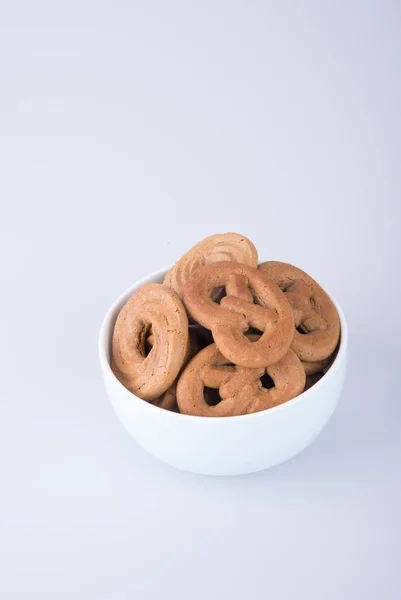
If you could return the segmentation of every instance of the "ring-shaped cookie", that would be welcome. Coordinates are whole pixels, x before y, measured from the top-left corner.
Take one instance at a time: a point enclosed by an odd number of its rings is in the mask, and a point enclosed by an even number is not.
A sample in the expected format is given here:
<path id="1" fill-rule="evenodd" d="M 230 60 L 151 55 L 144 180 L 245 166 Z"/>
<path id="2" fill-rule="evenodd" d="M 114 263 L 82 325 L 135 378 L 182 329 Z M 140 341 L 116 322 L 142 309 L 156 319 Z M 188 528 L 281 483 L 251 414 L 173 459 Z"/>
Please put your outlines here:
<path id="1" fill-rule="evenodd" d="M 181 296 L 184 285 L 193 272 L 203 265 L 224 261 L 235 262 L 257 267 L 258 259 L 257 251 L 254 245 L 249 239 L 242 235 L 237 233 L 226 233 L 224 234 L 215 234 L 200 241 L 185 254 L 167 273 L 164 280 L 164 284 L 172 288 Z"/>
<path id="2" fill-rule="evenodd" d="M 172 385 L 184 363 L 188 350 L 188 320 L 186 312 L 178 295 L 171 289 L 161 284 L 152 283 L 145 285 L 136 291 L 122 308 L 115 323 L 112 342 L 112 370 L 121 383 L 138 397 L 149 401 L 158 398 Z M 153 337 L 151 349 L 146 356 L 145 341 L 151 328 Z"/>

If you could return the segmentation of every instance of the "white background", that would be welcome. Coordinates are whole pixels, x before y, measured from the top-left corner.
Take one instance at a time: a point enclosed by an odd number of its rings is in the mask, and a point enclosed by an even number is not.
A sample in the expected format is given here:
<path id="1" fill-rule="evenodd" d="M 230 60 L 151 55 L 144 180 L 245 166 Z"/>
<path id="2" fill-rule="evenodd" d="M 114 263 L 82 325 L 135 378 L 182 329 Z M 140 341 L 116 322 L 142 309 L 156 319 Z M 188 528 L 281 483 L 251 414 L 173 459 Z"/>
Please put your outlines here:
<path id="1" fill-rule="evenodd" d="M 400 554 L 401 458 L 401 337 L 400 312 L 401 4 L 395 1 L 169 1 L 3 1 L 0 11 L 1 392 L 0 413 L 0 598 L 78 600 L 175 599 L 399 599 L 401 592 Z M 137 278 L 173 261 L 204 235 L 233 230 L 246 234 L 255 242 L 262 258 L 290 261 L 310 272 L 338 298 L 349 320 L 351 341 L 349 373 L 342 399 L 332 421 L 312 446 L 285 465 L 255 475 L 228 479 L 187 475 L 160 464 L 136 446 L 113 415 L 102 385 L 96 350 L 98 328 L 110 302 Z"/>

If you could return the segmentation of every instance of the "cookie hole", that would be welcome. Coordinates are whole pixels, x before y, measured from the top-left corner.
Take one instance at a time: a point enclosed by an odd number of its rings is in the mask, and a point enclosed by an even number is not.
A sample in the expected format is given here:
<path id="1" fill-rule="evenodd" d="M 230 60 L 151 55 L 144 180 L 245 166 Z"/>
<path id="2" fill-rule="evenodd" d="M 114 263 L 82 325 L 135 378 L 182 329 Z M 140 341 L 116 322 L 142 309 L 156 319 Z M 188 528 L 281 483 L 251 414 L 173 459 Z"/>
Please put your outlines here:
<path id="1" fill-rule="evenodd" d="M 246 336 L 251 335 L 256 335 L 260 337 L 262 334 L 263 336 L 263 331 L 262 331 L 258 329 L 253 327 L 249 327 L 249 328 L 245 333 Z"/>
<path id="2" fill-rule="evenodd" d="M 149 336 L 152 335 L 152 329 L 150 323 L 145 321 L 141 323 L 141 328 L 139 332 L 138 331 L 138 336 L 136 342 L 137 349 L 144 358 L 151 352 L 152 346 L 148 341 Z"/>
<path id="3" fill-rule="evenodd" d="M 206 403 L 210 406 L 215 406 L 220 403 L 221 399 L 218 389 L 214 388 L 206 387 L 204 389 L 204 396 Z"/>
<path id="4" fill-rule="evenodd" d="M 144 346 L 144 354 L 145 358 L 149 355 L 151 351 L 153 346 L 149 343 L 148 338 L 146 338 Z"/>
<path id="5" fill-rule="evenodd" d="M 274 387 L 275 385 L 273 380 L 266 372 L 260 379 L 261 383 L 263 388 L 268 389 L 270 389 Z"/>
<path id="6" fill-rule="evenodd" d="M 222 299 L 223 298 L 227 296 L 227 295 L 226 291 L 224 287 L 220 287 L 213 289 L 212 294 L 213 301 L 217 303 L 219 305 Z"/>
<path id="7" fill-rule="evenodd" d="M 142 334 L 143 344 L 143 350 L 142 352 L 145 358 L 148 356 L 152 349 L 154 341 L 154 333 L 152 329 L 152 327 L 150 323 L 145 323 L 144 326 Z"/>

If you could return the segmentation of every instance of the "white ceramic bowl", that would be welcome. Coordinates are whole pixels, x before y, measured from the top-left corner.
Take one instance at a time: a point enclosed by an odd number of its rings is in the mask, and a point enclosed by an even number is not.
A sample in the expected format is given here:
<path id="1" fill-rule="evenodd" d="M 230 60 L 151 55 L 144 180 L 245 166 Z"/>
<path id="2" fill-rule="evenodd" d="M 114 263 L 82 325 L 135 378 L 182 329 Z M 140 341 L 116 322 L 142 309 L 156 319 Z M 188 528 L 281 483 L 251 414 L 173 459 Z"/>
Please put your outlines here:
<path id="1" fill-rule="evenodd" d="M 99 351 L 102 373 L 110 401 L 118 417 L 132 437 L 146 450 L 159 459 L 177 468 L 201 474 L 220 475 L 237 475 L 263 470 L 283 462 L 299 453 L 311 443 L 327 424 L 339 400 L 346 372 L 348 337 L 347 325 L 342 309 L 334 299 L 341 320 L 341 339 L 339 351 L 330 369 L 314 386 L 294 399 L 268 410 L 242 416 L 211 418 L 185 415 L 168 411 L 152 405 L 129 392 L 116 378 L 110 369 L 110 354 L 111 338 L 116 318 L 121 308 L 135 290 L 146 283 L 162 282 L 167 269 L 163 269 L 150 275 L 135 283 L 116 300 L 107 313 L 101 327 L 99 337 Z"/>

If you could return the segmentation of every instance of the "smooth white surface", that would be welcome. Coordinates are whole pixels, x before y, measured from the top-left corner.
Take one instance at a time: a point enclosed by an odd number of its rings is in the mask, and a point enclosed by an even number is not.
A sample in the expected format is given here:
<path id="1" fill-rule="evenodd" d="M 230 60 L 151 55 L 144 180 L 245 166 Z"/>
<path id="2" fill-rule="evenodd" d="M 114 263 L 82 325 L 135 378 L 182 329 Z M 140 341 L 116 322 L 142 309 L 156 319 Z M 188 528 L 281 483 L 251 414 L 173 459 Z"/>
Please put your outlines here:
<path id="1" fill-rule="evenodd" d="M 401 154 L 400 3 L 392 1 L 177 2 L 14 1 L 2 4 L 0 23 L 0 200 L 1 206 L 0 586 L 1 599 L 78 600 L 240 599 L 397 599 L 400 595 L 401 418 L 400 385 L 400 158 Z M 98 363 L 97 336 L 103 314 L 118 293 L 140 277 L 172 261 L 205 234 L 236 229 L 251 237 L 264 257 L 293 262 L 315 275 L 342 304 L 350 326 L 350 363 L 340 404 L 323 434 L 298 457 L 270 471 L 239 478 L 211 478 L 189 475 L 164 466 L 137 447 L 116 420 L 105 394 Z"/>
<path id="2" fill-rule="evenodd" d="M 347 364 L 348 346 L 348 328 L 342 309 L 335 300 L 341 323 L 341 341 L 337 355 L 328 372 L 318 383 L 295 399 L 267 411 L 232 418 L 207 418 L 178 414 L 155 407 L 129 392 L 115 377 L 110 366 L 110 348 L 115 321 L 122 307 L 137 289 L 148 283 L 162 283 L 168 269 L 161 269 L 136 282 L 118 297 L 107 312 L 101 326 L 99 334 L 99 357 L 105 386 L 112 406 L 117 416 L 130 434 L 141 446 L 157 458 L 176 468 L 204 475 L 245 475 L 275 466 L 293 457 L 306 448 L 319 434 L 329 421 L 338 403 L 343 387 Z"/>

